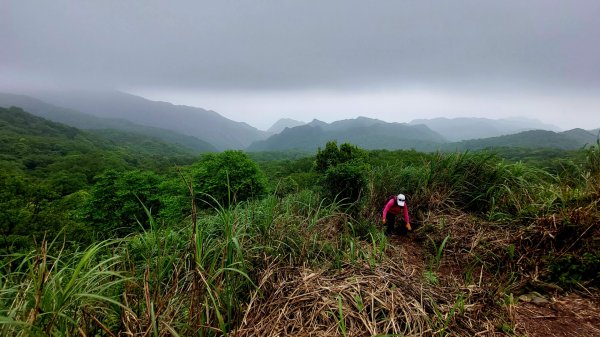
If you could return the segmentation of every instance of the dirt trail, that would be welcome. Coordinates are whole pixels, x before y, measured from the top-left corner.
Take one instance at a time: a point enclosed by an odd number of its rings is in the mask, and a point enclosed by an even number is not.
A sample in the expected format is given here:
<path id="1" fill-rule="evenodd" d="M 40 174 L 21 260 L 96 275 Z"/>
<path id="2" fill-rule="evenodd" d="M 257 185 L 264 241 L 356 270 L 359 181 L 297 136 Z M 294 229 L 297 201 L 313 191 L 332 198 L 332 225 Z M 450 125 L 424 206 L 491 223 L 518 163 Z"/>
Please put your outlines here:
<path id="1" fill-rule="evenodd" d="M 600 336 L 600 300 L 593 301 L 575 294 L 566 294 L 549 299 L 547 303 L 536 304 L 520 301 L 514 309 L 513 324 L 516 333 L 530 337 L 589 337 Z M 423 275 L 427 265 L 427 254 L 422 242 L 417 241 L 414 235 L 409 234 L 408 236 L 393 235 L 390 239 L 390 248 L 388 254 L 390 258 L 401 262 L 407 272 L 414 276 Z M 455 261 L 445 260 L 439 271 L 441 277 L 447 276 L 452 279 L 451 274 L 462 275 L 461 266 Z M 502 335 L 501 331 L 498 335 Z"/>
<path id="2" fill-rule="evenodd" d="M 404 236 L 394 235 L 390 237 L 390 246 L 391 248 L 388 253 L 389 257 L 402 263 L 405 269 L 412 274 L 416 273 L 421 275 L 425 269 L 426 261 L 422 244 L 415 241 L 413 237 L 409 236 Z"/>
<path id="3" fill-rule="evenodd" d="M 552 299 L 549 303 L 542 305 L 538 305 L 531 303 L 522 303 L 517 306 L 516 311 L 516 327 L 519 332 L 531 337 L 552 337 L 556 336 L 575 337 L 583 337 L 600 336 L 600 308 L 599 304 L 574 294 Z"/>

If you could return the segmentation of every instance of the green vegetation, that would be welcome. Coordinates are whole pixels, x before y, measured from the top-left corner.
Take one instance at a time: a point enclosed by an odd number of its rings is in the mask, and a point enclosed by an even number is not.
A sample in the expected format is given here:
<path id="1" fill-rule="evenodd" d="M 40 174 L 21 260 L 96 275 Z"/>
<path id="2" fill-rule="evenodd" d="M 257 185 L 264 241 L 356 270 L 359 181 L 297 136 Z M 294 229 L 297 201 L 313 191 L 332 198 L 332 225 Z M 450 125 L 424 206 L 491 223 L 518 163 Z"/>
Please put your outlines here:
<path id="1" fill-rule="evenodd" d="M 264 196 L 266 189 L 266 178 L 255 162 L 249 159 L 247 155 L 240 151 L 227 151 L 217 154 L 207 154 L 196 164 L 192 168 L 192 174 L 195 190 L 201 193 L 198 197 L 198 203 L 202 205 L 215 206 L 214 201 L 219 205 L 228 206 L 233 203 L 245 201 L 252 198 Z"/>
<path id="2" fill-rule="evenodd" d="M 136 217 L 141 214 L 135 193 L 148 200 L 159 197 L 157 181 L 168 186 L 167 181 L 180 178 L 172 174 L 173 166 L 189 164 L 195 160 L 194 156 L 184 148 L 144 136 L 129 135 L 121 137 L 119 132 L 110 133 L 115 137 L 111 139 L 43 119 L 29 114 L 18 108 L 0 109 L 0 201 L 3 211 L 0 215 L 0 229 L 2 236 L 0 251 L 6 253 L 22 250 L 41 240 L 45 233 L 51 238 L 64 228 L 66 235 L 75 241 L 89 243 L 100 233 L 104 234 L 117 228 L 136 226 Z M 154 179 L 145 186 L 138 184 L 142 179 Z M 161 199 L 177 198 L 177 196 L 162 193 Z M 147 196 L 151 188 L 156 195 Z"/>
<path id="3" fill-rule="evenodd" d="M 508 148 L 521 149 L 538 149 L 577 150 L 595 143 L 598 138 L 598 132 L 577 129 L 561 132 L 541 130 L 518 131 L 534 126 L 530 120 L 530 127 L 522 125 L 522 121 L 494 120 L 471 118 L 424 120 L 410 124 L 394 123 L 387 123 L 378 120 L 359 117 L 358 118 L 338 121 L 330 124 L 314 121 L 309 124 L 287 129 L 264 140 L 254 142 L 247 150 L 252 151 L 308 151 L 313 152 L 325 145 L 327 141 L 334 140 L 351 143 L 370 150 L 387 149 L 413 149 L 421 151 L 474 151 L 486 149 Z M 456 141 L 466 136 L 468 140 Z"/>
<path id="4" fill-rule="evenodd" d="M 134 138 L 105 138 L 31 116 L 18 109 L 0 109 L 0 234 L 0 336 L 115 336 L 120 334 L 153 336 L 396 335 L 465 336 L 480 333 L 519 334 L 513 311 L 520 295 L 534 291 L 551 295 L 575 290 L 586 296 L 599 296 L 599 258 L 600 142 L 579 151 L 563 152 L 487 151 L 459 153 L 423 153 L 415 151 L 365 150 L 351 144 L 331 142 L 313 154 L 244 153 L 236 151 L 208 154 L 198 158 L 156 141 L 140 142 Z M 408 238 L 386 237 L 380 225 L 381 209 L 386 196 L 400 192 L 407 196 L 413 231 Z"/>
<path id="5" fill-rule="evenodd" d="M 352 203 L 358 201 L 366 186 L 367 180 L 366 173 L 370 167 L 365 163 L 366 156 L 366 152 L 353 145 L 346 143 L 342 144 L 339 148 L 335 141 L 329 141 L 323 150 L 319 149 L 316 155 L 314 170 L 323 175 L 321 179 L 327 196 L 332 199 L 338 199 Z"/>

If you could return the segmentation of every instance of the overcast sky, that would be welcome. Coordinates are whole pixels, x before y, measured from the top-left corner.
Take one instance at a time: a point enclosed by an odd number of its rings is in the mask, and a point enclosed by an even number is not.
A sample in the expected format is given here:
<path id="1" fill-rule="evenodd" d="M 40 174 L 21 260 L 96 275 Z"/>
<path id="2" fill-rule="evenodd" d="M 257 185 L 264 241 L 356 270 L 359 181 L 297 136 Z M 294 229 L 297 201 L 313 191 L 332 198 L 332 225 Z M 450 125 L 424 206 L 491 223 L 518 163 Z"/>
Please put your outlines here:
<path id="1" fill-rule="evenodd" d="M 399 122 L 420 118 L 471 116 L 495 118 L 518 116 L 534 117 L 565 129 L 575 127 L 600 128 L 600 0 L 590 0 L 412 1 L 295 0 L 249 1 L 126 1 L 0 0 L 0 89 L 7 92 L 66 87 L 119 89 L 152 99 L 212 109 L 227 117 L 264 129 L 283 116 L 307 122 L 315 118 L 327 121 L 364 116 Z"/>

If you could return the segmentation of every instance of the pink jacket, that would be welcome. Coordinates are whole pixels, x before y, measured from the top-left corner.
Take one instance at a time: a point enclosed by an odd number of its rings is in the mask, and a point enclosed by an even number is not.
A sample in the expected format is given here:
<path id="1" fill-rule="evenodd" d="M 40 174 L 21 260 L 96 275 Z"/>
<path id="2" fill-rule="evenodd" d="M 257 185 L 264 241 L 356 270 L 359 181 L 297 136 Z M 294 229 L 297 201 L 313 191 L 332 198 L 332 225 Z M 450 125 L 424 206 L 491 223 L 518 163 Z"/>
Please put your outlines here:
<path id="1" fill-rule="evenodd" d="M 395 198 L 390 198 L 390 199 L 386 204 L 383 210 L 383 219 L 385 219 L 387 215 L 388 212 L 395 215 L 399 214 L 401 210 L 403 210 L 406 223 L 410 223 L 409 219 L 408 210 L 407 204 L 403 207 L 398 206 Z"/>

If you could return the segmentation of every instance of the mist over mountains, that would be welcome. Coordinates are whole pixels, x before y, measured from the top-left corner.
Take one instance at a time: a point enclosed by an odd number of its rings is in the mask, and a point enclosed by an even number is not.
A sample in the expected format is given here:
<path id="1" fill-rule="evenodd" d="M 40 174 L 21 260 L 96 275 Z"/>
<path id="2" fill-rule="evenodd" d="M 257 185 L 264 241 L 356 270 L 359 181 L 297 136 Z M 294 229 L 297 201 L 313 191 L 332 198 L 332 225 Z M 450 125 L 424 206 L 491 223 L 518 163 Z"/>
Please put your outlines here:
<path id="1" fill-rule="evenodd" d="M 35 98 L 23 95 L 0 93 L 0 107 L 8 108 L 12 106 L 19 107 L 32 114 L 46 119 L 52 121 L 64 124 L 81 129 L 97 130 L 100 129 L 111 129 L 148 136 L 155 137 L 167 142 L 178 144 L 197 152 L 210 152 L 218 150 L 213 145 L 205 141 L 192 136 L 183 135 L 174 131 L 162 128 L 146 126 L 134 123 L 124 118 L 103 118 L 71 109 L 56 106 L 45 102 Z"/>
<path id="2" fill-rule="evenodd" d="M 219 150 L 230 149 L 242 149 L 248 146 L 252 142 L 266 138 L 267 133 L 257 129 L 245 123 L 233 121 L 224 117 L 216 112 L 200 108 L 173 104 L 165 102 L 152 101 L 141 97 L 117 91 L 83 92 L 43 92 L 35 93 L 36 97 L 55 105 L 72 109 L 99 117 L 108 118 L 122 118 L 141 125 L 168 129 L 184 135 L 196 137 L 213 145 Z"/>
<path id="3" fill-rule="evenodd" d="M 467 140 L 444 144 L 439 148 L 440 150 L 451 151 L 480 150 L 484 149 L 504 147 L 535 148 L 550 148 L 566 150 L 575 150 L 587 145 L 596 144 L 597 136 L 588 131 L 581 129 L 574 129 L 562 132 L 557 132 L 545 130 L 531 130 L 520 132 L 515 134 L 493 137 Z"/>
<path id="4" fill-rule="evenodd" d="M 499 119 L 477 118 L 466 118 L 450 118 L 417 119 L 410 122 L 411 125 L 422 124 L 426 125 L 431 129 L 439 133 L 450 141 L 458 141 L 494 137 L 512 134 L 530 130 L 542 130 L 557 131 L 561 130 L 557 126 L 546 124 L 534 119 L 524 118 L 511 118 Z"/>
<path id="5" fill-rule="evenodd" d="M 286 128 L 290 128 L 304 125 L 305 123 L 303 122 L 288 118 L 283 118 L 281 119 L 280 119 L 276 122 L 268 129 L 267 128 L 267 133 L 272 134 L 277 134 L 281 132 Z"/>
<path id="6" fill-rule="evenodd" d="M 208 152 L 229 149 L 243 149 L 249 151 L 280 151 L 293 150 L 314 151 L 331 140 L 351 143 L 366 149 L 413 149 L 423 151 L 436 151 L 473 150 L 498 147 L 508 147 L 576 149 L 595 142 L 598 138 L 598 130 L 576 129 L 560 132 L 557 126 L 545 124 L 537 120 L 522 118 L 504 119 L 470 118 L 442 118 L 413 120 L 409 123 L 390 123 L 377 119 L 362 117 L 341 120 L 328 123 L 315 119 L 308 123 L 286 118 L 281 119 L 266 131 L 259 130 L 247 124 L 230 120 L 213 111 L 198 108 L 148 100 L 137 96 L 115 91 L 101 92 L 39 92 L 34 97 L 0 93 L 0 107 L 17 106 L 37 116 L 82 129 L 112 129 L 159 138 L 164 141 L 178 144 L 198 152 Z M 105 135 L 110 136 L 112 132 L 102 131 Z"/>

